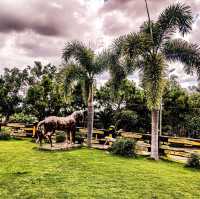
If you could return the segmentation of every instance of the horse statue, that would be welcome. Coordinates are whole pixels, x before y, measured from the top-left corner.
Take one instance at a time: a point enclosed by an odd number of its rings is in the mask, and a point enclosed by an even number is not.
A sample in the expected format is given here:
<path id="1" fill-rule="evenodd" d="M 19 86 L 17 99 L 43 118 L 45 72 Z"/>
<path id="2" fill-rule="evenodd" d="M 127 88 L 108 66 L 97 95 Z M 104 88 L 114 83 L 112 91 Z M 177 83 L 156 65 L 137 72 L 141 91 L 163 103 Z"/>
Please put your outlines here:
<path id="1" fill-rule="evenodd" d="M 36 136 L 37 138 L 36 143 L 40 142 L 40 147 L 42 144 L 42 139 L 47 138 L 49 141 L 51 145 L 51 147 L 53 147 L 52 140 L 52 136 L 55 132 L 55 130 L 61 130 L 65 132 L 66 138 L 66 143 L 67 145 L 69 140 L 71 146 L 75 141 L 76 126 L 77 122 L 83 120 L 83 118 L 84 116 L 82 111 L 75 111 L 70 115 L 66 117 L 62 117 L 50 116 L 39 122 L 37 126 L 36 132 Z M 44 131 L 42 131 L 42 125 Z"/>

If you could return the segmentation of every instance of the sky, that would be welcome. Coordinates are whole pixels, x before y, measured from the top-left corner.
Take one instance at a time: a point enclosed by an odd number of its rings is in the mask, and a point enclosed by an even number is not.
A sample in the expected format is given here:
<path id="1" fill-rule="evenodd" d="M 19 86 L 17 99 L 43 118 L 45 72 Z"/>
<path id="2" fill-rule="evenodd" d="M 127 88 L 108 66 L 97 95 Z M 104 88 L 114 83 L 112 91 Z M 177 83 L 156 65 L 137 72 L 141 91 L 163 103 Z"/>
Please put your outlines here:
<path id="1" fill-rule="evenodd" d="M 34 61 L 40 61 L 44 64 L 51 63 L 59 66 L 62 62 L 61 56 L 63 48 L 66 42 L 76 39 L 81 41 L 95 50 L 99 51 L 110 44 L 112 40 L 120 35 L 138 31 L 140 26 L 147 18 L 144 0 L 56 0 L 0 0 L 0 73 L 3 73 L 3 68 L 8 67 L 8 68 L 17 67 L 23 68 L 29 65 L 33 65 Z M 181 2 L 191 6 L 194 18 L 193 32 L 185 37 L 186 40 L 200 45 L 200 0 L 178 0 Z M 151 18 L 156 19 L 163 9 L 172 4 L 178 2 L 175 0 L 148 0 Z M 196 84 L 196 76 L 192 77 L 184 74 L 182 64 L 173 63 L 169 66 L 176 69 L 173 74 L 179 75 L 180 84 L 185 87 Z M 106 72 L 98 77 L 100 84 L 102 84 L 110 77 Z M 138 74 L 133 74 L 129 77 L 138 83 Z M 180 37 L 177 33 L 176 37 Z"/>

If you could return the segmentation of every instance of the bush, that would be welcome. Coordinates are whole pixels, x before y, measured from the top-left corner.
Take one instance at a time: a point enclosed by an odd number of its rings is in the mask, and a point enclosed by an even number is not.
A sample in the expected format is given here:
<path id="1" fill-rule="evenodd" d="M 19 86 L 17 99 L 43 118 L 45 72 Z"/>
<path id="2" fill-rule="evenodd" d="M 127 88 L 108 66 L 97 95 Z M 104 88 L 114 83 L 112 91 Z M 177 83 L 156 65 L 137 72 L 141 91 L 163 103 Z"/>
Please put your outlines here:
<path id="1" fill-rule="evenodd" d="M 0 140 L 10 140 L 11 138 L 10 134 L 9 133 L 1 132 L 0 133 Z"/>
<path id="2" fill-rule="evenodd" d="M 126 131 L 131 131 L 135 129 L 137 125 L 138 120 L 138 116 L 136 112 L 129 110 L 124 110 L 119 113 L 117 113 L 115 117 L 116 121 L 116 129 L 122 129 Z"/>
<path id="3" fill-rule="evenodd" d="M 112 145 L 110 149 L 110 152 L 113 154 L 119 155 L 127 157 L 136 157 L 135 150 L 135 141 L 126 139 L 117 139 Z"/>
<path id="4" fill-rule="evenodd" d="M 60 143 L 65 141 L 66 140 L 66 136 L 64 132 L 57 132 L 56 135 L 56 143 Z"/>
<path id="5" fill-rule="evenodd" d="M 32 123 L 37 122 L 37 118 L 36 117 L 31 115 L 27 115 L 23 113 L 16 113 L 10 117 L 9 122 L 13 122 L 26 123 L 30 123 L 28 124 Z"/>
<path id="6" fill-rule="evenodd" d="M 196 153 L 192 153 L 190 159 L 189 157 L 188 161 L 186 165 L 187 167 L 196 168 L 200 169 L 200 155 Z"/>
<path id="7" fill-rule="evenodd" d="M 84 140 L 84 138 L 80 132 L 76 132 L 75 139 L 78 143 L 79 144 L 83 144 Z"/>

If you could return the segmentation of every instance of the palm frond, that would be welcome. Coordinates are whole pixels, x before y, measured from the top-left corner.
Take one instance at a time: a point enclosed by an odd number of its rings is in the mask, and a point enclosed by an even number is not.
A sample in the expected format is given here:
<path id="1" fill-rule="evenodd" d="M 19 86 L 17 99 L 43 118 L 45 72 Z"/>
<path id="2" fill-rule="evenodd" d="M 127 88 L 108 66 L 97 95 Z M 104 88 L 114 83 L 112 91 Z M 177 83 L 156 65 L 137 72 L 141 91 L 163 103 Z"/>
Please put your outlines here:
<path id="1" fill-rule="evenodd" d="M 171 5 L 162 12 L 157 21 L 154 27 L 158 33 L 157 36 L 157 43 L 161 43 L 161 42 L 170 38 L 172 34 L 176 32 L 177 31 L 179 31 L 183 36 L 188 33 L 192 30 L 193 17 L 192 16 L 191 7 L 181 3 L 178 3 Z"/>
<path id="2" fill-rule="evenodd" d="M 108 69 L 109 68 L 110 60 L 110 52 L 108 50 L 104 50 L 96 56 L 94 60 L 93 71 L 94 74 L 98 74 Z"/>
<path id="3" fill-rule="evenodd" d="M 89 48 L 85 47 L 83 43 L 78 41 L 74 41 L 66 43 L 65 48 L 63 50 L 62 58 L 64 59 L 67 64 L 71 58 L 75 59 L 76 63 L 77 62 L 89 72 L 92 71 L 93 61 L 95 55 L 93 51 Z"/>
<path id="4" fill-rule="evenodd" d="M 163 52 L 167 60 L 172 61 L 178 61 L 184 64 L 184 70 L 189 74 L 193 74 L 194 71 L 197 71 L 197 75 L 198 75 L 200 79 L 200 47 L 195 44 L 191 44 L 186 41 L 182 39 L 175 39 L 165 43 L 163 50 Z"/>
<path id="5" fill-rule="evenodd" d="M 153 57 L 147 57 L 149 58 L 145 60 L 143 71 L 142 80 L 143 87 L 144 87 L 147 99 L 147 105 L 150 110 L 155 109 L 159 110 L 160 108 L 160 102 L 163 91 L 164 85 L 164 79 L 165 75 L 164 73 L 166 65 L 165 65 L 163 56 L 160 54 L 158 54 Z"/>
<path id="6" fill-rule="evenodd" d="M 111 81 L 113 86 L 113 90 L 116 92 L 119 88 L 122 81 L 123 80 L 127 78 L 127 75 L 132 73 L 136 68 L 135 61 L 135 57 L 141 53 L 140 39 L 140 35 L 131 33 L 131 34 L 117 38 L 113 43 L 111 47 L 108 52 L 107 57 L 108 66 L 111 76 Z M 134 53 L 134 57 L 133 56 Z"/>
<path id="7" fill-rule="evenodd" d="M 111 53 L 117 56 L 120 56 L 122 53 L 124 44 L 126 40 L 126 35 L 122 35 L 124 36 L 121 36 L 114 40 L 112 44 L 110 50 L 113 52 Z"/>
<path id="8" fill-rule="evenodd" d="M 142 55 L 149 53 L 151 53 L 151 49 L 153 48 L 153 42 L 149 34 L 138 32 L 140 33 L 131 33 L 127 35 L 123 45 L 123 50 L 124 54 L 128 55 L 129 58 L 133 60 L 139 56 Z"/>
<path id="9" fill-rule="evenodd" d="M 72 87 L 73 83 L 82 79 L 83 79 L 83 80 L 87 78 L 87 74 L 85 70 L 82 70 L 84 69 L 78 66 L 80 65 L 70 64 L 72 65 L 68 65 L 65 71 L 65 75 L 64 86 L 65 94 L 68 94 L 70 90 Z"/>

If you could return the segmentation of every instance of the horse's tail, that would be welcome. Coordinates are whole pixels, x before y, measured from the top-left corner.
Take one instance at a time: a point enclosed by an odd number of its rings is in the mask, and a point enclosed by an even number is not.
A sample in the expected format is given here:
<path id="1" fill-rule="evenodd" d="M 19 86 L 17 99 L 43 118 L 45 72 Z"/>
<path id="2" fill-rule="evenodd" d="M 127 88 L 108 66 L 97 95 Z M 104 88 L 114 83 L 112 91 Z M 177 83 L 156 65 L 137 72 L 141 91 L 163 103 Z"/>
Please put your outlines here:
<path id="1" fill-rule="evenodd" d="M 43 120 L 39 122 L 36 129 L 37 131 L 40 130 L 42 125 L 44 125 L 44 122 L 46 121 Z"/>
<path id="2" fill-rule="evenodd" d="M 45 121 L 43 120 L 39 122 L 37 126 L 36 131 L 35 137 L 36 139 L 36 143 L 40 142 L 41 144 L 42 139 L 43 135 L 42 137 L 43 134 L 41 128 L 42 124 L 43 126 Z"/>

